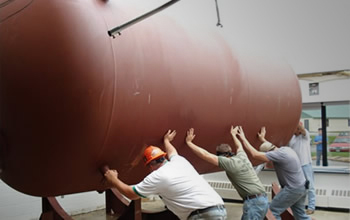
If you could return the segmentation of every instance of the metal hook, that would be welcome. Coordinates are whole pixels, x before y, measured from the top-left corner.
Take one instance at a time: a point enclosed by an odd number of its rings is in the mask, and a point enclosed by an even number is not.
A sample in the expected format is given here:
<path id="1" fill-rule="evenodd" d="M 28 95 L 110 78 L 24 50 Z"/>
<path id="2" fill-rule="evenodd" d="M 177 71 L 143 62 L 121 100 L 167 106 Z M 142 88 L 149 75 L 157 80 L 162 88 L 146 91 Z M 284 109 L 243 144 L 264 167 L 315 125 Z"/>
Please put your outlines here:
<path id="1" fill-rule="evenodd" d="M 115 38 L 114 34 L 116 33 L 119 35 L 121 35 L 121 31 L 151 16 L 169 7 L 179 1 L 181 0 L 171 0 L 166 3 L 153 10 L 138 17 L 132 20 L 114 28 L 108 31 L 108 35 L 114 38 Z"/>
<path id="2" fill-rule="evenodd" d="M 220 17 L 219 8 L 217 0 L 215 0 L 216 8 L 217 15 L 218 21 L 216 26 L 217 26 L 222 28 L 223 26 L 220 21 Z"/>

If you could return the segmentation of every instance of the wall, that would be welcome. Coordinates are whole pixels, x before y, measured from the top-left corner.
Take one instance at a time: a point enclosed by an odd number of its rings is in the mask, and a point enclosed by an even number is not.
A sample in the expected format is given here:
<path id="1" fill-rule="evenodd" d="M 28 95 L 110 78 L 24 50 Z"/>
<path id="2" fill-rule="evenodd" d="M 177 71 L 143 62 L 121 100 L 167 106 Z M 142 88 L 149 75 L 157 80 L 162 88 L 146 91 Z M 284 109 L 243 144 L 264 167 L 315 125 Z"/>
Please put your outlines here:
<path id="1" fill-rule="evenodd" d="M 324 81 L 320 80 L 320 81 L 299 80 L 301 90 L 302 94 L 302 98 L 303 106 L 308 106 L 312 108 L 320 109 L 320 117 L 321 115 L 321 104 L 322 102 L 328 105 L 339 103 L 349 103 L 350 99 L 350 78 L 337 79 L 335 76 L 334 80 Z M 327 128 L 327 132 L 334 132 L 334 135 L 340 131 L 350 131 L 350 127 L 348 125 L 348 119 L 335 119 L 331 118 L 333 119 L 329 119 L 329 125 Z M 302 120 L 309 119 L 309 131 L 313 134 L 317 134 L 318 128 L 322 127 L 321 123 L 321 119 L 311 119 L 305 118 Z M 319 95 L 310 95 L 309 88 L 309 83 L 316 83 L 319 83 Z M 349 114 L 350 117 L 350 111 Z"/>
<path id="2" fill-rule="evenodd" d="M 319 82 L 319 95 L 314 95 L 310 96 L 309 91 L 309 83 L 315 83 L 311 81 L 302 80 L 299 80 L 300 85 L 302 94 L 302 98 L 303 104 L 306 103 L 319 103 L 324 102 L 349 101 L 350 99 L 350 78 L 348 79 L 333 80 L 331 81 Z"/>
<path id="3" fill-rule="evenodd" d="M 39 219 L 41 212 L 41 197 L 35 197 L 23 194 L 11 188 L 2 181 L 0 179 L 0 220 L 35 220 Z M 82 193 L 71 195 L 67 195 L 63 197 L 57 197 L 58 201 L 68 214 L 73 215 L 92 211 L 105 208 L 105 198 L 104 193 L 100 194 L 96 192 L 88 192 L 86 193 Z"/>
<path id="4" fill-rule="evenodd" d="M 341 131 L 350 131 L 350 127 L 348 125 L 348 119 L 329 119 L 329 125 L 327 128 L 327 132 L 330 133 L 338 134 Z M 308 120 L 309 122 L 309 130 L 311 134 L 317 134 L 318 132 L 318 128 L 320 128 L 322 127 L 322 123 L 321 119 L 305 118 L 303 118 L 302 120 L 305 124 L 305 120 Z"/>
<path id="5" fill-rule="evenodd" d="M 348 119 L 331 119 L 333 120 L 329 120 L 329 127 L 327 127 L 327 131 L 350 131 L 350 127 L 348 125 Z"/>

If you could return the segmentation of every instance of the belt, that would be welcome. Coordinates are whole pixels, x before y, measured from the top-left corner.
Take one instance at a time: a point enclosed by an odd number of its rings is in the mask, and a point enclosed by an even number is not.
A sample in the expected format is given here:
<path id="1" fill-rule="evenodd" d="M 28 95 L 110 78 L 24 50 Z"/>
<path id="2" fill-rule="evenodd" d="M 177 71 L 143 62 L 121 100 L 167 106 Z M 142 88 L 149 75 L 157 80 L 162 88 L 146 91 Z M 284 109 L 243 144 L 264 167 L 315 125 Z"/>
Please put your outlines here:
<path id="1" fill-rule="evenodd" d="M 258 193 L 260 194 L 250 195 L 243 198 L 244 202 L 245 200 L 257 198 L 262 196 L 266 196 L 266 194 L 264 193 Z"/>
<path id="2" fill-rule="evenodd" d="M 192 217 L 191 216 L 203 213 L 217 209 L 225 209 L 224 205 L 214 205 L 216 206 L 211 206 L 203 209 L 199 209 L 192 211 L 188 217 Z"/>

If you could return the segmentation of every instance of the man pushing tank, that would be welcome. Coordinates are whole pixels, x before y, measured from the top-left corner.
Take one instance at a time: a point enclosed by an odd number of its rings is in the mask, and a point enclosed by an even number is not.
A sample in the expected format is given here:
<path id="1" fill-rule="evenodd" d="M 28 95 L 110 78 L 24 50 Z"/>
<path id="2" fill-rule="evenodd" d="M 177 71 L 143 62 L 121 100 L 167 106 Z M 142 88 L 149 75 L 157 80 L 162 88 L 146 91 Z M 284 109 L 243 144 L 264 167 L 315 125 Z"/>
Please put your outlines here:
<path id="1" fill-rule="evenodd" d="M 166 153 L 159 148 L 154 146 L 150 146 L 145 149 L 144 154 L 145 164 L 149 169 L 151 173 L 147 176 L 139 183 L 133 186 L 128 185 L 118 178 L 118 172 L 115 170 L 107 170 L 104 175 L 111 187 L 115 187 L 124 195 L 130 199 L 134 200 L 153 195 L 159 195 L 168 209 L 178 216 L 181 220 L 185 219 L 192 220 L 196 219 L 211 220 L 222 220 L 227 219 L 227 215 L 223 200 L 209 184 L 198 173 L 190 163 L 183 157 L 178 154 L 175 148 L 171 143 L 177 132 L 169 130 L 164 137 L 164 144 Z M 167 154 L 169 160 L 165 159 Z"/>

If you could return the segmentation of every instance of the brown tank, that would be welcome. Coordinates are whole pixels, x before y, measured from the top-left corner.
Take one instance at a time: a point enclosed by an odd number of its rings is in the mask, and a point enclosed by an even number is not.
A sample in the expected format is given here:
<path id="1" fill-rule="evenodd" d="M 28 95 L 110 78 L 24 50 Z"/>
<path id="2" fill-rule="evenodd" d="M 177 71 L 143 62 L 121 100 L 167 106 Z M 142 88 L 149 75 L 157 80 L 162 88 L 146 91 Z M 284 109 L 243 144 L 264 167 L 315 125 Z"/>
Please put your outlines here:
<path id="1" fill-rule="evenodd" d="M 272 62 L 237 54 L 219 34 L 211 31 L 200 32 L 185 28 L 176 23 L 176 18 L 161 13 L 123 31 L 122 35 L 114 39 L 107 35 L 108 30 L 134 17 L 140 12 L 120 6 L 120 1 L 15 0 L 3 5 L 0 9 L 0 161 L 2 180 L 18 191 L 35 196 L 51 196 L 104 189 L 99 168 L 106 164 L 120 172 L 120 178 L 131 185 L 140 181 L 147 173 L 142 160 L 143 148 L 149 144 L 162 146 L 162 137 L 168 129 L 176 129 L 177 133 L 174 143 L 180 154 L 188 158 L 201 173 L 215 171 L 214 167 L 198 158 L 186 147 L 184 140 L 187 129 L 194 127 L 196 134 L 196 143 L 213 152 L 219 143 L 232 143 L 229 131 L 231 125 L 242 125 L 249 139 L 254 144 L 258 144 L 256 134 L 261 126 L 266 126 L 269 139 L 277 145 L 287 144 L 299 120 L 301 109 L 301 95 L 297 78 L 289 66 L 278 60 Z"/>

